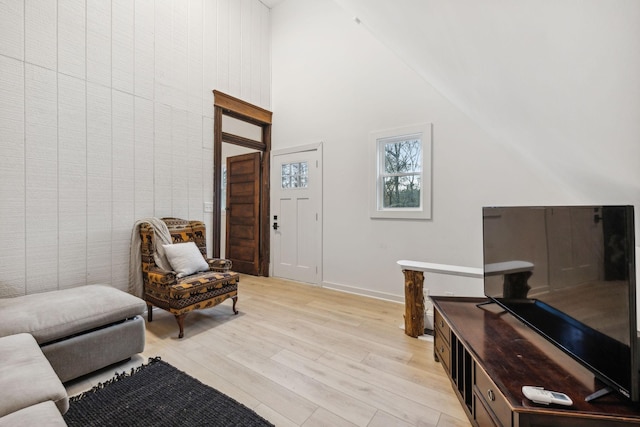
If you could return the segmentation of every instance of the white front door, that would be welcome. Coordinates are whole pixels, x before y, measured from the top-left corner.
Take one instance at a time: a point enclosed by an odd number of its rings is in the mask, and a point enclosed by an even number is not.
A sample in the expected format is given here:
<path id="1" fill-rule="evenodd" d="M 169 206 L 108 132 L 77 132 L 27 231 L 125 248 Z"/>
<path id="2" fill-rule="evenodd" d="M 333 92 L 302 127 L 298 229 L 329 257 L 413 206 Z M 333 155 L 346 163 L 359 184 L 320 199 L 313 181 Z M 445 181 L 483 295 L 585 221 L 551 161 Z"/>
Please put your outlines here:
<path id="1" fill-rule="evenodd" d="M 321 279 L 321 211 L 322 189 L 321 144 L 301 148 L 273 152 L 272 171 L 272 203 L 271 207 L 273 276 L 309 283 L 319 284 Z"/>

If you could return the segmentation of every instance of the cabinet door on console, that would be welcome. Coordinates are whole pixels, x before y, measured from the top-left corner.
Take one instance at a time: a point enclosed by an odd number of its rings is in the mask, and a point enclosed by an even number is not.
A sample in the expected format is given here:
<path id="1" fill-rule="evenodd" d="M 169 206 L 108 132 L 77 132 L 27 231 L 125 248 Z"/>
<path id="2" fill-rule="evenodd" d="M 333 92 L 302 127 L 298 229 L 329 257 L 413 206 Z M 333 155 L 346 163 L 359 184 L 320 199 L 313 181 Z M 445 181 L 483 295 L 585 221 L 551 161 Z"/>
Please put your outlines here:
<path id="1" fill-rule="evenodd" d="M 475 403 L 474 401 L 475 413 L 475 420 L 478 426 L 496 427 L 500 427 L 500 425 L 496 424 L 491 416 L 489 412 L 479 398 L 476 396 L 474 397 Z"/>
<path id="2" fill-rule="evenodd" d="M 483 369 L 476 365 L 475 373 L 476 377 L 474 390 L 476 406 L 476 420 L 479 414 L 483 417 L 482 409 L 486 409 L 486 412 L 493 414 L 494 418 L 503 426 L 512 426 L 512 412 L 505 397 L 501 394 L 496 386 Z M 482 402 L 482 406 L 477 404 Z M 479 408 L 483 406 L 486 408 Z M 482 426 L 484 424 L 478 424 Z"/>
<path id="3" fill-rule="evenodd" d="M 450 373 L 451 361 L 450 338 L 450 330 L 448 324 L 443 319 L 440 313 L 436 310 L 434 319 L 435 323 L 434 340 L 434 358 L 445 366 L 446 371 Z"/>

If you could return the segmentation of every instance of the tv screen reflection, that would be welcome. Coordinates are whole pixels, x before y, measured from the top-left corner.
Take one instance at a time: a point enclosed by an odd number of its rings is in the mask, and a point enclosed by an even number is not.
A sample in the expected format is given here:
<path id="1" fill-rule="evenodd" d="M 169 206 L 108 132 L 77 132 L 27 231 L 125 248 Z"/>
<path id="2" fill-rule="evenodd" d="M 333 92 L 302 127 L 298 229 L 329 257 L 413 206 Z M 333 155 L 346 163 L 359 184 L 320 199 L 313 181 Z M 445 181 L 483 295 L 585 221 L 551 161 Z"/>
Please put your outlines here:
<path id="1" fill-rule="evenodd" d="M 517 301 L 535 300 L 540 301 L 566 314 L 574 319 L 627 345 L 630 339 L 629 316 L 629 279 L 626 231 L 625 208 L 616 206 L 598 207 L 576 207 L 485 208 L 483 212 L 485 275 L 485 295 L 496 299 Z"/>

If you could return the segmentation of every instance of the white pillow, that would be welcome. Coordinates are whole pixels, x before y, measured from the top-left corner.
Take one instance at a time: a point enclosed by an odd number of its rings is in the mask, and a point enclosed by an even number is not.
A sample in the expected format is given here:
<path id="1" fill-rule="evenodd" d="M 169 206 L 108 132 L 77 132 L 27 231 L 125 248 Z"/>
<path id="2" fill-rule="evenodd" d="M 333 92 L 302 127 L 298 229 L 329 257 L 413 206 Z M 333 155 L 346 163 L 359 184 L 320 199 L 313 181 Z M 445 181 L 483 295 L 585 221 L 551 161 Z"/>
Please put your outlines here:
<path id="1" fill-rule="evenodd" d="M 185 242 L 187 243 L 182 243 L 163 245 L 167 258 L 173 270 L 177 273 L 176 277 L 179 278 L 190 275 L 196 272 L 205 271 L 209 271 L 209 266 L 203 256 L 194 242 Z"/>

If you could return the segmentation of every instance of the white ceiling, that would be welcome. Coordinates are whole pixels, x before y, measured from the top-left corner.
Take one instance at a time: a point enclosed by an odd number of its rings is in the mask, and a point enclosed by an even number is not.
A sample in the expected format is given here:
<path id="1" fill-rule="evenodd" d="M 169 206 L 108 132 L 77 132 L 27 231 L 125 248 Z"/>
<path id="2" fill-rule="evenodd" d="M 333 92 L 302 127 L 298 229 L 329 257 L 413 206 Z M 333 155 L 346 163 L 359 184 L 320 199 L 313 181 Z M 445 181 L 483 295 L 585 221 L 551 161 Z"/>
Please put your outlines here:
<path id="1" fill-rule="evenodd" d="M 544 169 L 548 168 L 565 180 L 601 185 L 613 174 L 601 165 L 611 152 L 606 142 L 615 138 L 616 144 L 637 144 L 640 136 L 640 0 L 517 0 L 333 0 L 422 77 L 500 142 L 520 152 Z M 621 185 L 633 185 L 638 172 L 628 171 Z"/>
<path id="2" fill-rule="evenodd" d="M 271 9 L 283 1 L 285 0 L 258 0 L 260 1 L 266 6 Z"/>

